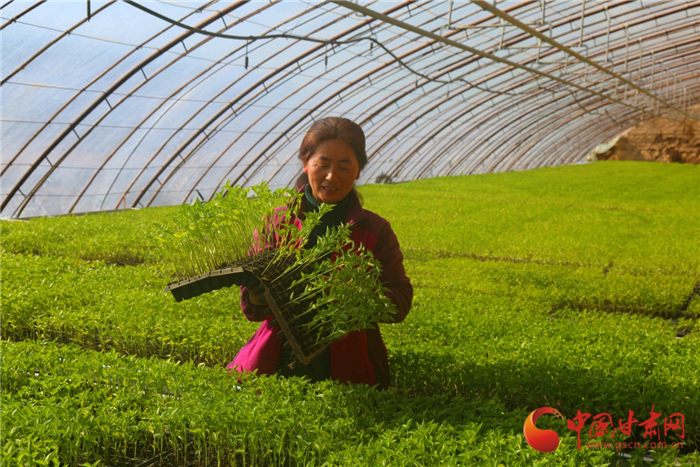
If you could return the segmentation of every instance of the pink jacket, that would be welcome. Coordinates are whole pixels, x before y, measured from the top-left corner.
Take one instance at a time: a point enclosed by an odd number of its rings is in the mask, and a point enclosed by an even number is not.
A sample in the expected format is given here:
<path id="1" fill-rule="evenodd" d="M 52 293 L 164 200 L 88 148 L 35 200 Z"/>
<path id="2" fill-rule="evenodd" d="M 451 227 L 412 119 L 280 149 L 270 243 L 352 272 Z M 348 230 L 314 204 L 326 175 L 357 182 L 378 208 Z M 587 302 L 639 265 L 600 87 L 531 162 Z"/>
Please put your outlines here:
<path id="1" fill-rule="evenodd" d="M 413 289 L 403 267 L 403 258 L 398 241 L 388 222 L 377 214 L 362 208 L 356 194 L 352 191 L 345 221 L 351 224 L 351 237 L 354 243 L 363 245 L 373 253 L 382 266 L 381 282 L 390 290 L 386 294 L 396 306 L 397 311 L 393 322 L 402 322 L 408 314 L 412 301 Z M 377 384 L 382 388 L 390 386 L 390 374 L 386 349 L 377 325 L 377 329 L 355 331 L 330 344 L 331 372 L 332 379 L 342 382 L 360 383 L 372 385 Z M 249 321 L 263 321 L 258 330 L 239 352 L 227 367 L 242 372 L 258 370 L 258 374 L 274 374 L 283 343 L 276 335 L 282 328 L 270 325 L 274 315 L 264 315 L 266 306 L 256 306 L 249 301 L 247 289 L 241 286 L 241 309 Z M 305 211 L 302 204 L 300 212 Z"/>

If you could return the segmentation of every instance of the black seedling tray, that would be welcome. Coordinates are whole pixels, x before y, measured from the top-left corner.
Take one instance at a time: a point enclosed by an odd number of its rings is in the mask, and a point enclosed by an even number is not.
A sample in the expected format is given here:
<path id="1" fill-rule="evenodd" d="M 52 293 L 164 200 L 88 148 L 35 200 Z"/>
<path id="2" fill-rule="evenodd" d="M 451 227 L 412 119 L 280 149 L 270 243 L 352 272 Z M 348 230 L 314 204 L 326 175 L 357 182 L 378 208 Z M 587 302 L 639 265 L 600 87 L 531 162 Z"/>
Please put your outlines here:
<path id="1" fill-rule="evenodd" d="M 235 285 L 240 286 L 247 282 L 248 277 L 251 273 L 245 270 L 241 267 L 232 267 L 212 271 L 192 278 L 168 285 L 165 290 L 171 292 L 175 299 L 179 302 L 185 300 L 219 289 Z"/>
<path id="2" fill-rule="evenodd" d="M 305 313 L 312 303 L 311 299 L 290 304 L 290 296 L 292 292 L 297 296 L 304 292 L 305 284 L 299 284 L 290 290 L 290 285 L 301 277 L 302 271 L 282 277 L 283 272 L 294 262 L 293 256 L 268 267 L 275 255 L 277 249 L 268 249 L 258 254 L 248 257 L 222 268 L 168 285 L 164 291 L 170 291 L 178 302 L 226 287 L 247 283 L 251 274 L 260 280 L 264 287 L 264 295 L 298 362 L 308 364 L 328 347 L 329 343 L 319 344 L 318 334 L 311 336 L 304 332 L 304 326 L 314 318 L 312 313 Z"/>
<path id="3" fill-rule="evenodd" d="M 220 269 L 213 270 L 203 274 L 177 282 L 172 283 L 165 287 L 165 291 L 170 291 L 174 297 L 178 302 L 184 300 L 188 299 L 216 290 L 226 287 L 230 287 L 234 285 L 240 286 L 247 282 L 251 275 L 257 276 L 261 275 L 274 257 L 277 249 L 269 249 L 255 255 L 247 257 L 226 266 Z M 289 262 L 286 262 L 282 271 L 286 268 Z"/>

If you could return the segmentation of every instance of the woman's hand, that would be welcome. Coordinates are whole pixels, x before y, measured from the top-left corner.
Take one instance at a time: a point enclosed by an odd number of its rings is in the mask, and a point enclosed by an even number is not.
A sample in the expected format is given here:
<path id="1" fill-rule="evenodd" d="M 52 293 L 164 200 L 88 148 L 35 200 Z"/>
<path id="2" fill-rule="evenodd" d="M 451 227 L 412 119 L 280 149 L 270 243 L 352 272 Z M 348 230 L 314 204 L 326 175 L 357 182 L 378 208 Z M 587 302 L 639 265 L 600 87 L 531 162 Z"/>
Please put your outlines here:
<path id="1" fill-rule="evenodd" d="M 254 305 L 260 306 L 261 305 L 266 305 L 268 304 L 264 296 L 264 287 L 261 281 L 256 278 L 255 276 L 251 275 L 244 285 L 247 287 L 249 301 Z"/>
<path id="2" fill-rule="evenodd" d="M 248 296 L 251 303 L 255 305 L 268 305 L 267 301 L 264 296 L 264 288 L 262 284 L 261 284 L 253 288 L 248 289 Z"/>

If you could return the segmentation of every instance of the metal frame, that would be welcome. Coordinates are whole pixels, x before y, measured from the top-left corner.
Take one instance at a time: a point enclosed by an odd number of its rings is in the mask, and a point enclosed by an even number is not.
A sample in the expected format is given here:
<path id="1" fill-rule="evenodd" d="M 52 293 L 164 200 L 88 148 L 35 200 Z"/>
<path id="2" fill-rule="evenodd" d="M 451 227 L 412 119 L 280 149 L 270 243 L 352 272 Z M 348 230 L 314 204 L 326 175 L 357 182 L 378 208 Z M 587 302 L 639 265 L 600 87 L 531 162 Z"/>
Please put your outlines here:
<path id="1" fill-rule="evenodd" d="M 228 177 L 235 183 L 250 184 L 264 175 L 277 186 L 290 185 L 294 180 L 280 178 L 287 172 L 299 173 L 295 144 L 313 119 L 330 114 L 352 114 L 367 134 L 369 162 L 361 178 L 370 181 L 381 171 L 397 180 L 531 168 L 580 161 L 593 146 L 647 117 L 665 114 L 671 118 L 700 118 L 691 108 L 700 101 L 700 1 L 646 3 L 639 0 L 619 0 L 597 4 L 525 0 L 502 9 L 496 1 L 474 0 L 470 3 L 407 0 L 387 5 L 382 13 L 373 10 L 373 1 L 359 3 L 340 0 L 300 8 L 292 15 L 283 14 L 284 3 L 277 0 L 254 7 L 241 1 L 218 8 L 218 1 L 202 2 L 177 21 L 189 24 L 199 13 L 207 16 L 195 28 L 239 34 L 250 26 L 262 31 L 255 38 L 282 31 L 332 40 L 365 37 L 380 38 L 385 49 L 344 45 L 279 40 L 279 48 L 180 31 L 100 91 L 94 86 L 139 50 L 173 33 L 177 27 L 154 18 L 148 39 L 121 54 L 118 59 L 58 105 L 51 116 L 37 112 L 38 129 L 22 134 L 16 153 L 4 153 L 0 176 L 7 189 L 1 204 L 4 217 L 58 212 L 50 206 L 30 202 L 45 197 L 57 170 L 77 160 L 90 133 L 123 104 L 132 102 L 146 82 L 168 82 L 169 91 L 119 138 L 105 146 L 103 154 L 86 164 L 92 172 L 68 190 L 67 212 L 74 212 L 88 196 L 102 196 L 100 208 L 122 208 L 188 201 L 204 192 L 208 200 Z M 41 79 L 31 75 L 32 64 L 62 60 L 53 47 L 72 34 L 80 34 L 90 21 L 111 14 L 114 0 L 92 10 L 40 47 L 3 76 L 0 85 L 20 83 L 26 87 L 43 86 Z M 151 145 L 160 120 L 172 114 L 194 89 L 206 89 L 233 70 L 223 64 L 252 55 L 254 65 L 235 74 L 226 85 L 217 85 L 192 115 L 185 115 L 154 149 Z M 43 24 L 50 25 L 52 2 L 39 1 L 27 6 L 9 0 L 3 6 L 14 12 L 0 26 L 5 38 L 12 37 L 15 24 L 28 23 L 45 13 Z M 196 59 L 205 46 L 221 54 L 185 78 L 173 82 L 169 72 L 185 57 Z M 152 153 L 130 179 L 122 176 L 135 151 L 147 142 Z M 58 121 L 84 92 L 100 94 L 67 122 Z M 175 55 L 149 77 L 143 69 L 167 53 Z M 109 167 L 126 144 L 135 147 L 117 169 Z M 78 136 L 54 161 L 52 155 L 71 135 Z M 341 69 L 347 73 L 341 82 L 311 80 L 339 75 Z M 146 80 L 123 90 L 130 79 L 143 73 Z M 289 83 L 301 75 L 310 78 L 290 90 Z M 52 124 L 67 126 L 49 139 Z M 30 88 L 24 105 L 41 107 L 41 102 L 32 102 Z M 109 168 L 108 185 L 95 185 Z M 120 199 L 117 206 L 104 204 L 115 195 Z M 417 79 L 406 65 L 425 74 Z M 48 140 L 35 156 L 34 150 L 43 139 Z M 240 9 L 245 10 L 242 18 L 229 16 Z M 283 108 L 276 123 L 271 114 Z M 219 105 L 221 95 L 234 96 Z M 175 137 L 185 142 L 174 148 Z M 190 129 L 195 119 L 203 123 Z"/>
<path id="2" fill-rule="evenodd" d="M 258 91 L 248 101 L 243 103 L 241 107 L 248 105 L 254 99 L 268 92 L 268 88 L 264 83 L 273 79 L 278 79 L 277 76 L 280 72 L 293 66 L 306 57 L 312 55 L 326 46 L 318 45 L 289 61 L 288 61 L 249 87 L 232 101 L 210 118 L 203 128 L 208 128 L 218 120 L 230 109 L 248 95 L 253 93 L 257 89 Z M 181 161 L 176 165 L 166 179 L 155 192 L 147 204 L 149 207 L 161 189 L 170 178 L 191 156 L 199 147 L 195 147 L 186 157 L 181 157 Z M 360 24 L 333 37 L 334 40 L 345 37 L 365 25 L 361 23 Z M 171 158 L 158 174 L 161 174 L 176 158 Z M 216 125 L 211 131 L 214 132 L 218 131 L 220 125 L 225 124 L 230 118 Z M 251 167 L 253 163 L 264 155 L 264 150 L 254 161 L 249 164 L 246 170 Z M 186 144 L 183 144 L 183 150 L 191 144 L 193 140 L 188 140 Z M 150 181 L 143 193 L 153 184 Z M 188 194 L 188 197 L 195 188 L 193 187 Z M 248 153 L 246 152 L 241 158 L 245 158 Z M 237 183 L 239 179 L 235 179 L 232 183 Z M 140 201 L 140 195 L 135 202 Z M 177 155 L 182 154 L 179 150 Z M 220 159 L 216 158 L 214 163 Z M 255 147 L 254 143 L 251 147 Z"/>
<path id="3" fill-rule="evenodd" d="M 146 58 L 113 83 L 110 87 L 70 124 L 68 128 L 46 148 L 20 180 L 13 187 L 2 203 L 0 209 L 4 209 L 8 202 L 17 192 L 22 185 L 48 156 L 67 136 L 73 132 L 79 123 L 83 120 L 124 83 L 133 76 L 142 72 L 143 68 L 168 50 L 178 45 L 193 34 L 192 32 L 184 32 L 163 47 Z M 90 132 L 90 131 L 80 137 L 78 142 L 71 147 L 70 151 L 53 164 L 51 168 L 27 194 L 17 210 L 18 217 L 31 198 L 60 164 Z M 240 1 L 229 6 L 218 13 L 201 22 L 198 26 L 202 27 L 212 23 L 227 13 L 234 10 L 246 2 Z M 124 102 L 125 98 L 119 102 Z"/>

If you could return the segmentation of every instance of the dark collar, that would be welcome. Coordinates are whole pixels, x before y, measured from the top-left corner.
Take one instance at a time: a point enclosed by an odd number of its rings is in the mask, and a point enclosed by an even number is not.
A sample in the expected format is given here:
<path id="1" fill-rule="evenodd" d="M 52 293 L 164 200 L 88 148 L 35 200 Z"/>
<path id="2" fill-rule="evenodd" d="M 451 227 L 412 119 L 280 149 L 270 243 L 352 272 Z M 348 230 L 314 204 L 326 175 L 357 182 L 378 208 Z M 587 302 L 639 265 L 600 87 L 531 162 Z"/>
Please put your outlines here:
<path id="1" fill-rule="evenodd" d="M 347 195 L 349 199 L 345 218 L 345 222 L 354 225 L 358 224 L 366 215 L 364 210 L 354 189 Z M 308 201 L 306 195 L 303 195 L 301 201 L 300 212 L 302 216 L 306 209 L 306 204 Z M 305 190 L 306 184 L 305 186 L 300 187 L 298 191 L 305 194 Z"/>

